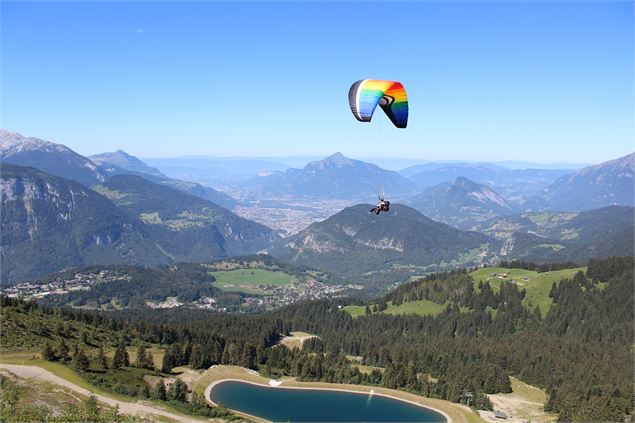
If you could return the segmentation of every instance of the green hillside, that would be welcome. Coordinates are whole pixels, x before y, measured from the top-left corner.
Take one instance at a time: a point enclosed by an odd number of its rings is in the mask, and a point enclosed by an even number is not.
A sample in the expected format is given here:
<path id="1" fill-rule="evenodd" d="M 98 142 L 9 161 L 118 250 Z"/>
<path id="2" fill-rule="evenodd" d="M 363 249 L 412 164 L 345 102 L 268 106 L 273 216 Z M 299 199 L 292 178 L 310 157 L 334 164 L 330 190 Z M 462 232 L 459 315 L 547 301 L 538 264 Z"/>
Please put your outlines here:
<path id="1" fill-rule="evenodd" d="M 480 282 L 487 283 L 496 291 L 500 290 L 501 285 L 506 284 L 512 284 L 517 286 L 519 290 L 526 290 L 526 295 L 522 303 L 532 309 L 538 305 L 544 317 L 553 301 L 549 296 L 553 283 L 559 284 L 562 279 L 572 278 L 579 271 L 586 272 L 587 267 L 579 267 L 540 273 L 533 271 L 519 268 L 485 267 L 474 271 L 470 273 L 474 282 L 474 288 L 478 290 L 478 286 Z M 500 276 L 506 273 L 506 277 Z"/>
<path id="2" fill-rule="evenodd" d="M 207 261 L 218 257 L 257 253 L 268 246 L 279 237 L 268 227 L 240 217 L 232 212 L 214 203 L 161 184 L 157 184 L 135 175 L 116 175 L 94 188 L 128 214 L 143 221 L 151 238 L 176 261 L 187 261 L 196 262 Z"/>
<path id="3" fill-rule="evenodd" d="M 169 411 L 196 416 L 219 417 L 229 421 L 236 417 L 222 407 L 210 407 L 201 396 L 195 395 L 188 399 L 188 386 L 179 379 L 160 393 L 158 387 L 160 382 L 165 383 L 165 378 L 174 378 L 178 375 L 173 371 L 177 365 L 191 364 L 203 355 L 199 345 L 191 346 L 169 345 L 158 342 L 153 343 L 143 338 L 157 337 L 156 327 L 153 335 L 139 333 L 113 320 L 99 318 L 94 314 L 78 314 L 69 309 L 44 309 L 31 302 L 11 299 L 3 296 L 1 300 L 1 312 L 0 363 L 30 365 L 46 369 L 54 374 L 96 394 L 127 401 L 142 399 L 155 402 Z M 39 421 L 33 417 L 24 419 L 11 419 L 8 421 Z M 175 387 L 177 382 L 181 384 L 179 393 Z M 4 386 L 0 382 L 0 395 Z M 5 421 L 0 412 L 0 421 Z"/>
<path id="4" fill-rule="evenodd" d="M 436 316 L 444 310 L 447 304 L 438 304 L 432 301 L 423 299 L 423 300 L 408 301 L 398 305 L 393 305 L 393 302 L 387 302 L 387 309 L 377 312 L 393 315 L 405 315 L 410 314 L 426 316 Z M 352 305 L 344 308 L 350 315 L 354 317 L 361 316 L 366 314 L 366 306 L 356 306 Z M 374 308 L 378 305 L 374 304 L 370 306 L 372 313 L 375 313 Z"/>
<path id="5" fill-rule="evenodd" d="M 300 264 L 321 270 L 335 277 L 362 283 L 367 286 L 381 287 L 399 280 L 407 280 L 411 275 L 421 274 L 423 266 L 428 272 L 453 267 L 478 265 L 489 252 L 497 247 L 496 241 L 482 234 L 461 231 L 439 222 L 433 221 L 414 209 L 400 204 L 391 205 L 390 212 L 378 216 L 369 212 L 371 204 L 360 204 L 347 208 L 320 222 L 316 222 L 297 234 L 285 239 L 274 248 L 271 253 L 294 264 Z"/>
<path id="6" fill-rule="evenodd" d="M 369 302 L 371 313 L 383 313 L 395 315 L 402 315 L 413 314 L 425 316 L 435 316 L 452 304 L 459 305 L 462 312 L 469 312 L 473 307 L 455 302 L 458 296 L 467 295 L 468 288 L 471 284 L 475 293 L 479 293 L 481 284 L 488 284 L 493 293 L 500 293 L 502 286 L 515 286 L 518 291 L 526 290 L 522 302 L 524 306 L 533 311 L 537 305 L 540 309 L 542 317 L 546 315 L 553 300 L 549 295 L 553 284 L 558 285 L 562 279 L 569 279 L 579 272 L 586 273 L 588 267 L 576 267 L 552 271 L 540 272 L 518 268 L 490 267 L 484 267 L 469 273 L 462 271 L 438 274 L 425 278 L 421 278 L 402 285 L 379 301 Z M 351 305 L 344 308 L 353 317 L 366 315 L 366 305 Z M 492 304 L 487 307 L 494 317 L 498 311 Z M 598 289 L 602 289 L 604 284 L 596 283 Z"/>

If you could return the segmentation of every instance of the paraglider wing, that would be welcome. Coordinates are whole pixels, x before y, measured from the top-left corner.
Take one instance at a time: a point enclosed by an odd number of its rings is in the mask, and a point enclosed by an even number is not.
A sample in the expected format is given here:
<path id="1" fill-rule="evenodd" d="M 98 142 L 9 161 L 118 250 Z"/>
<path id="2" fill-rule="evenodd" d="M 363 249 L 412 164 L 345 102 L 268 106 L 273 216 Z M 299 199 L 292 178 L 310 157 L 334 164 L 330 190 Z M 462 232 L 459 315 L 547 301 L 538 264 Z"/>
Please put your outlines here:
<path id="1" fill-rule="evenodd" d="M 397 128 L 406 128 L 408 117 L 408 99 L 404 88 L 401 83 L 396 81 L 376 80 L 367 79 L 355 82 L 351 87 L 349 91 L 349 104 L 352 112 L 356 119 L 363 122 L 369 122 L 378 104 Z"/>

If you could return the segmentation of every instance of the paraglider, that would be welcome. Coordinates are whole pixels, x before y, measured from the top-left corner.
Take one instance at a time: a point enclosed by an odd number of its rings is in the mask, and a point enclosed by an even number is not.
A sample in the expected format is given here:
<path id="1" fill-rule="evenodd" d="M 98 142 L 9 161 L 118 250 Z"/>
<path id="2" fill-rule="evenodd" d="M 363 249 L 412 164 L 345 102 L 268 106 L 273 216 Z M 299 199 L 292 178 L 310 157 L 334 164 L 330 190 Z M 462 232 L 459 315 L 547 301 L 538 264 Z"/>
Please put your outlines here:
<path id="1" fill-rule="evenodd" d="M 377 206 L 371 209 L 370 212 L 375 214 L 378 215 L 383 211 L 388 212 L 389 210 L 390 202 L 386 200 L 382 197 L 380 195 L 379 200 Z"/>
<path id="2" fill-rule="evenodd" d="M 369 123 L 378 104 L 389 118 L 394 125 L 398 128 L 406 128 L 408 119 L 408 101 L 405 89 L 400 82 L 394 81 L 365 79 L 355 82 L 351 87 L 349 91 L 349 103 L 352 113 L 358 121 Z"/>
<path id="3" fill-rule="evenodd" d="M 365 79 L 357 81 L 350 87 L 348 96 L 350 109 L 357 120 L 361 122 L 370 122 L 378 104 L 396 128 L 406 128 L 407 124 L 409 111 L 407 94 L 403 85 L 397 81 Z M 373 208 L 369 211 L 378 215 L 383 211 L 388 213 L 390 202 L 384 199 L 383 190 L 383 185 L 380 189 L 379 201 L 376 207 Z M 381 178 L 381 171 L 378 176 Z"/>

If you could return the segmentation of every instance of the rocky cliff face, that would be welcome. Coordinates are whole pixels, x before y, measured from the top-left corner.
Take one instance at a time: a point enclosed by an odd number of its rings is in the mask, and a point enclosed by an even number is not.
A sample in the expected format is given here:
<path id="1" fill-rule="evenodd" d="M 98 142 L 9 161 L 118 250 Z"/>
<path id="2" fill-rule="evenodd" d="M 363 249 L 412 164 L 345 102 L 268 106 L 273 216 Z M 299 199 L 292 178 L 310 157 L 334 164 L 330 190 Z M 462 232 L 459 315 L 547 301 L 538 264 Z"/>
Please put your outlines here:
<path id="1" fill-rule="evenodd" d="M 2 245 L 1 256 L 2 261 L 1 278 L 4 283 L 44 274 L 68 267 L 96 263 L 133 263 L 156 264 L 166 263 L 170 260 L 147 238 L 147 234 L 141 221 L 129 217 L 104 197 L 80 184 L 52 176 L 34 169 L 3 163 L 0 180 Z"/>

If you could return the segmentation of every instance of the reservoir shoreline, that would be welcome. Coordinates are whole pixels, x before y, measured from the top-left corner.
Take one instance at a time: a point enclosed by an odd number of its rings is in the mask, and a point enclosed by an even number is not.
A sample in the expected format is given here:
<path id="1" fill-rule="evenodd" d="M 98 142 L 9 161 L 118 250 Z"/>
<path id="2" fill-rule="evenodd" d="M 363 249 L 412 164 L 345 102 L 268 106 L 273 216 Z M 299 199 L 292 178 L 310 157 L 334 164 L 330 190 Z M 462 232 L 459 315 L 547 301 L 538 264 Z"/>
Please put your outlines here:
<path id="1" fill-rule="evenodd" d="M 269 384 L 248 380 L 236 378 L 225 378 L 214 381 L 206 387 L 204 392 L 206 400 L 215 406 L 217 405 L 211 398 L 211 392 L 213 388 L 223 382 L 240 382 L 267 388 L 274 389 L 285 389 L 327 391 L 334 391 L 362 395 L 369 395 L 385 397 L 397 401 L 407 403 L 435 412 L 443 416 L 447 423 L 453 423 L 452 418 L 442 410 L 432 406 L 426 405 L 410 400 L 381 392 L 377 392 L 377 388 L 382 389 L 379 387 L 371 387 L 363 385 L 359 385 L 359 390 L 334 387 L 294 386 L 285 385 L 273 386 Z M 269 421 L 260 417 L 251 415 L 240 411 L 231 409 L 232 411 L 260 421 Z M 308 383 L 302 382 L 292 381 L 295 383 Z"/>

